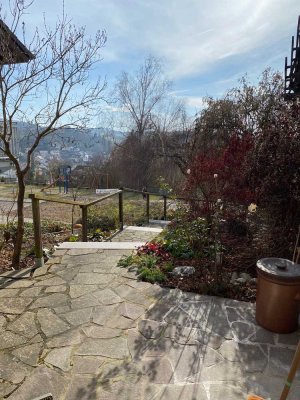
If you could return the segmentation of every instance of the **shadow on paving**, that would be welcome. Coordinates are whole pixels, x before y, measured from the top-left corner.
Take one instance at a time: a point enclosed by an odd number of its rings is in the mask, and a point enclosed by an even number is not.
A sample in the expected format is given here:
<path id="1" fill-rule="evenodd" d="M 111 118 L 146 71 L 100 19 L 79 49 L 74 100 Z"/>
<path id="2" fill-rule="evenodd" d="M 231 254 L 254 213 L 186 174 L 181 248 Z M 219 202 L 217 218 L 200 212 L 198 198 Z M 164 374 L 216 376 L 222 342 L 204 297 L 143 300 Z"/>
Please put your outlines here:
<path id="1" fill-rule="evenodd" d="M 240 400 L 252 392 L 266 398 L 277 398 L 282 388 L 299 338 L 300 332 L 289 335 L 277 335 L 258 327 L 255 321 L 255 309 L 253 304 L 183 292 L 177 289 L 167 289 L 136 280 L 135 272 L 115 266 L 121 255 L 120 251 L 94 251 L 90 254 L 81 254 L 82 250 L 60 251 L 61 258 L 54 259 L 39 270 L 33 279 L 12 284 L 9 289 L 3 289 L 2 308 L 1 346 L 0 357 L 1 388 L 14 400 L 30 400 L 47 390 L 53 392 L 58 400 L 100 399 L 107 400 L 222 400 Z M 288 400 L 298 400 L 299 386 L 296 381 Z"/>

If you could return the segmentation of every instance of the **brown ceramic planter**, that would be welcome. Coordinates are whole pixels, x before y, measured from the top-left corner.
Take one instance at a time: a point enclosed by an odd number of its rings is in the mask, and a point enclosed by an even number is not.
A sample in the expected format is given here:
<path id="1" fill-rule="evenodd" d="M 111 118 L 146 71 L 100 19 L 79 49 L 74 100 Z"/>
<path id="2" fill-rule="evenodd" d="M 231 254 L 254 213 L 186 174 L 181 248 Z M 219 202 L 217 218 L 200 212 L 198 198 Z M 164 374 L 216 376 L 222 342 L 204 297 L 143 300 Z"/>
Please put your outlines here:
<path id="1" fill-rule="evenodd" d="M 259 325 L 268 330 L 278 333 L 290 333 L 296 331 L 298 327 L 300 296 L 300 265 L 293 263 L 289 260 L 271 258 L 258 260 L 257 267 L 258 278 L 257 285 L 256 318 Z M 281 267 L 286 264 L 286 268 L 278 268 L 281 263 Z"/>

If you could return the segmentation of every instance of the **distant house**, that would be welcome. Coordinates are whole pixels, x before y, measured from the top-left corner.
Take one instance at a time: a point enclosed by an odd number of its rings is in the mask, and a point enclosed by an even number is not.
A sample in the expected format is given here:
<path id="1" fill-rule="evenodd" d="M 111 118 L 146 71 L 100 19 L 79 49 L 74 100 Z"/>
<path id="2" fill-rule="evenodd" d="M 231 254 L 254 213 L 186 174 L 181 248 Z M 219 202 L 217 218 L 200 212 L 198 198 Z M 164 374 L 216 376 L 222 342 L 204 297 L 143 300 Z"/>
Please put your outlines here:
<path id="1" fill-rule="evenodd" d="M 28 62 L 34 58 L 34 56 L 7 26 L 1 19 L 0 21 L 0 65 L 13 64 Z M 6 155 L 2 153 L 0 156 L 0 179 L 7 180 L 11 180 L 15 178 L 15 173 L 12 167 L 12 163 Z M 14 154 L 18 155 L 18 151 L 17 130 L 16 124 L 14 124 L 12 134 L 11 140 L 11 144 Z M 0 130 L 1 128 L 1 121 L 0 123 Z"/>

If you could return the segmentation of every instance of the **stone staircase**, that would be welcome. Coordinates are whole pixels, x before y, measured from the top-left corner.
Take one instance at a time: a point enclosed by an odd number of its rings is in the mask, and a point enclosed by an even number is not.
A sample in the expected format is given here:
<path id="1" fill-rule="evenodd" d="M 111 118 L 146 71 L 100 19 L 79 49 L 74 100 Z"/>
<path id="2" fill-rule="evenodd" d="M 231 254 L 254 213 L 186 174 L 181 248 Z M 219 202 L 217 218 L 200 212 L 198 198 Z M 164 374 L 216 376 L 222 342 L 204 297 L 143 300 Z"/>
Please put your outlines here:
<path id="1" fill-rule="evenodd" d="M 163 229 L 160 227 L 145 227 L 129 226 L 125 226 L 123 231 L 119 233 L 109 241 L 105 242 L 65 242 L 60 245 L 58 249 L 91 249 L 114 250 L 133 250 L 149 241 L 153 240 Z"/>

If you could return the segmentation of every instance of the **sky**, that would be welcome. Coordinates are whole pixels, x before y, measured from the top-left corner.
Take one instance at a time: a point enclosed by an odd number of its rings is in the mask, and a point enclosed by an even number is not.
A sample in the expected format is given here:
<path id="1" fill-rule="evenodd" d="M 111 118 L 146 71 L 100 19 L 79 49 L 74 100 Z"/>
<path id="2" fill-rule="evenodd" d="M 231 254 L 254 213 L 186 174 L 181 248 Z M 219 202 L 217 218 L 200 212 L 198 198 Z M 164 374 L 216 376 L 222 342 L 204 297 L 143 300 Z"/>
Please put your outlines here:
<path id="1" fill-rule="evenodd" d="M 300 6 L 299 0 L 64 0 L 64 10 L 75 24 L 86 26 L 88 33 L 92 34 L 99 29 L 105 29 L 107 33 L 107 42 L 103 52 L 103 62 L 98 66 L 99 74 L 106 77 L 109 85 L 112 86 L 117 76 L 123 71 L 134 72 L 147 56 L 151 54 L 162 61 L 166 75 L 174 84 L 170 95 L 185 100 L 190 115 L 194 115 L 201 109 L 204 96 L 220 97 L 229 89 L 235 85 L 240 77 L 247 73 L 250 80 L 255 82 L 262 71 L 268 67 L 283 73 L 284 57 L 290 54 L 291 36 L 295 35 Z M 35 0 L 25 18 L 25 23 L 34 26 L 42 26 L 44 14 L 47 21 L 51 25 L 62 12 L 63 0 Z"/>

